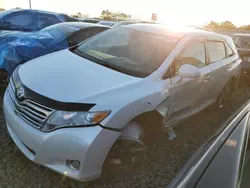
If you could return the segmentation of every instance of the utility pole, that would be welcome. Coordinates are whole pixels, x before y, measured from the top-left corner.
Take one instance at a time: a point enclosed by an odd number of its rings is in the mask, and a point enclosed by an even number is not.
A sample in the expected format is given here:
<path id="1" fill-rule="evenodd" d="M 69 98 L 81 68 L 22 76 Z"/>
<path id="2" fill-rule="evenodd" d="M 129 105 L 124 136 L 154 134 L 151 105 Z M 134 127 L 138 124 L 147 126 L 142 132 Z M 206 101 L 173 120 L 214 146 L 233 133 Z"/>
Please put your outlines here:
<path id="1" fill-rule="evenodd" d="M 29 0 L 29 6 L 31 10 L 31 0 Z"/>

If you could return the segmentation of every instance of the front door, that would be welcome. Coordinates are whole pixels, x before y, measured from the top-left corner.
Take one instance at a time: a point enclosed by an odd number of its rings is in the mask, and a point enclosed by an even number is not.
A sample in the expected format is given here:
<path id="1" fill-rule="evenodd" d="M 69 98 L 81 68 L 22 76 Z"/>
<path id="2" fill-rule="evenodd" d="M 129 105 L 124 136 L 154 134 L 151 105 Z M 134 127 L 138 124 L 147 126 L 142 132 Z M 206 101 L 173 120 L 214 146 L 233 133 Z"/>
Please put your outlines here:
<path id="1" fill-rule="evenodd" d="M 203 38 L 193 40 L 188 43 L 175 60 L 173 65 L 175 70 L 175 75 L 172 77 L 170 79 L 172 86 L 169 90 L 171 94 L 169 106 L 168 116 L 166 122 L 166 127 L 174 122 L 181 120 L 196 113 L 200 111 L 201 102 L 207 99 L 202 98 L 204 97 L 206 92 L 207 82 L 209 82 L 209 76 L 211 70 L 206 64 L 205 41 L 207 41 Z M 178 74 L 178 71 L 181 65 L 188 64 L 198 67 L 200 71 L 202 76 L 200 78 L 196 79 L 181 78 Z"/>

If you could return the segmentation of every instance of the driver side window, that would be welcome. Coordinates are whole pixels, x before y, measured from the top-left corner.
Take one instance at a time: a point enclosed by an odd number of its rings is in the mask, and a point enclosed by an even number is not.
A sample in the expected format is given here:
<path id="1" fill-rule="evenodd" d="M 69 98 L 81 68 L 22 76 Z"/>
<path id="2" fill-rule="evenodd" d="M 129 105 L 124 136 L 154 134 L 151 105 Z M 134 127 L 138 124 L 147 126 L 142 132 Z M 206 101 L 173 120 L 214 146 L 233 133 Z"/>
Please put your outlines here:
<path id="1" fill-rule="evenodd" d="M 187 44 L 186 46 L 178 56 L 175 61 L 174 63 L 175 69 L 175 75 L 177 75 L 181 65 L 188 64 L 192 65 L 198 68 L 200 68 L 206 65 L 205 45 L 205 43 L 204 42 L 199 40 L 195 40 Z"/>

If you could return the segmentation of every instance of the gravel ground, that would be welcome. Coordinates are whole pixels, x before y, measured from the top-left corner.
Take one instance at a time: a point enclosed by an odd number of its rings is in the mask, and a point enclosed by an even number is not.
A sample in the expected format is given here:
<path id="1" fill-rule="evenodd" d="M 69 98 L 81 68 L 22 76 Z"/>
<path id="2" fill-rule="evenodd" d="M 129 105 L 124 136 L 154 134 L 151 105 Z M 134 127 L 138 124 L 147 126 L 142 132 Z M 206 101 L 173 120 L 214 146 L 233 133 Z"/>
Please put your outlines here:
<path id="1" fill-rule="evenodd" d="M 144 164 L 139 164 L 128 169 L 124 169 L 111 175 L 104 174 L 99 180 L 86 183 L 81 183 L 62 176 L 44 167 L 38 165 L 28 160 L 17 148 L 9 136 L 7 132 L 1 106 L 0 110 L 0 187 L 30 187 L 34 188 L 65 187 L 82 187 L 86 188 L 97 187 L 107 187 L 111 188 L 120 187 L 127 187 L 131 188 L 136 187 L 165 187 L 169 182 L 177 173 L 194 151 L 196 151 L 222 124 L 226 120 L 250 97 L 250 88 L 238 88 L 231 101 L 218 113 L 218 111 L 207 110 L 182 123 L 181 125 L 176 127 L 177 138 L 171 141 L 164 135 L 158 138 L 157 142 L 151 150 L 147 154 Z M 106 167 L 105 171 L 111 173 L 113 172 L 112 167 Z"/>

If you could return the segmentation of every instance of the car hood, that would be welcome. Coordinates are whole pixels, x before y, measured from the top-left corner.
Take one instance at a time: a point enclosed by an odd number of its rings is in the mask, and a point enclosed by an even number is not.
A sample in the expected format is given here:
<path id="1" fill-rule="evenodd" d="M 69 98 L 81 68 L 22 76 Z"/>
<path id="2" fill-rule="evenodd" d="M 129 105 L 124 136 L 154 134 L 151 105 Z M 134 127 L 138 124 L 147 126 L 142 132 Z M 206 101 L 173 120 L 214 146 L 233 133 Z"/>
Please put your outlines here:
<path id="1" fill-rule="evenodd" d="M 142 79 L 123 74 L 100 65 L 83 58 L 73 53 L 68 50 L 62 50 L 30 61 L 23 65 L 18 69 L 19 76 L 23 84 L 30 89 L 39 94 L 51 99 L 62 102 L 80 102 L 87 98 L 113 89 L 119 87 L 139 81 Z"/>

